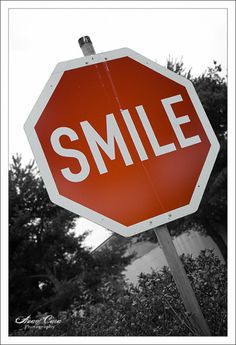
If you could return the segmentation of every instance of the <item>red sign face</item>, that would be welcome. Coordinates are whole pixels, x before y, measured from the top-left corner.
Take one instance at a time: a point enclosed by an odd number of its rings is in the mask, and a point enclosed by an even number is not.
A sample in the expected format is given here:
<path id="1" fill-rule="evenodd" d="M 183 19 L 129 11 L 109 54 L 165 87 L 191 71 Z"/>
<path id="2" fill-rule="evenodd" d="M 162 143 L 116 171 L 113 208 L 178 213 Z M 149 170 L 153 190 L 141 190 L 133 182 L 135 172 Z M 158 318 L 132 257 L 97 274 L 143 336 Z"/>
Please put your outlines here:
<path id="1" fill-rule="evenodd" d="M 26 128 L 35 156 L 51 198 L 56 203 L 125 236 L 129 236 L 173 220 L 195 211 L 198 206 L 219 148 L 217 141 L 197 96 L 190 82 L 128 49 L 123 49 L 113 52 L 96 55 L 58 65 L 45 88 L 40 105 L 37 103 L 30 116 L 32 122 Z"/>

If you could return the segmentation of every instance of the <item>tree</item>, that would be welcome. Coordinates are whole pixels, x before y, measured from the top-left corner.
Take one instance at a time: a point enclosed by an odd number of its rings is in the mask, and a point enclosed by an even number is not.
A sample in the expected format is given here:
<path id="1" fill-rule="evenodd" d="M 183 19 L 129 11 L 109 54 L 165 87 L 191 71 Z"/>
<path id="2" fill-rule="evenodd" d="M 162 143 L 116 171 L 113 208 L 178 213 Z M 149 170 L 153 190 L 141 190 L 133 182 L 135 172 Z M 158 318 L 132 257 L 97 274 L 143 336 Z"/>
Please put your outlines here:
<path id="1" fill-rule="evenodd" d="M 63 289 L 63 282 L 67 281 L 73 277 L 75 273 L 79 274 L 82 269 L 82 264 L 88 260 L 88 253 L 81 246 L 82 237 L 77 239 L 68 231 L 74 227 L 76 216 L 51 203 L 49 199 L 41 178 L 35 171 L 33 162 L 23 168 L 21 164 L 21 156 L 15 156 L 9 172 L 9 257 L 10 279 L 10 313 L 13 319 L 20 313 L 31 313 L 42 304 L 52 303 L 51 297 L 59 294 Z"/>

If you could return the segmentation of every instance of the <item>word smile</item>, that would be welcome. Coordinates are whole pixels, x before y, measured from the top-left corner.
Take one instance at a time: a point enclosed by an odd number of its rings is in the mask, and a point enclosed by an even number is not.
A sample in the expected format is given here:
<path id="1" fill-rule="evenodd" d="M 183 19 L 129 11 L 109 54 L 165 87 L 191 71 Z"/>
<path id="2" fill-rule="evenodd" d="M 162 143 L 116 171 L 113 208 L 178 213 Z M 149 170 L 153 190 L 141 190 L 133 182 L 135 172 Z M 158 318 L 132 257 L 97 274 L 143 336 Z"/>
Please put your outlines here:
<path id="1" fill-rule="evenodd" d="M 106 115 L 106 132 L 107 141 L 104 140 L 88 121 L 81 121 L 80 125 L 89 148 L 96 164 L 99 174 L 104 174 L 108 172 L 105 162 L 100 151 L 101 150 L 112 160 L 116 159 L 115 148 L 115 141 L 120 151 L 125 165 L 128 166 L 134 163 L 119 126 L 113 113 Z M 71 142 L 79 140 L 77 133 L 72 128 L 66 127 L 57 127 L 52 133 L 50 137 L 50 141 L 53 149 L 58 155 L 77 159 L 81 167 L 80 171 L 75 173 L 68 167 L 61 169 L 61 173 L 67 181 L 77 183 L 83 181 L 89 176 L 90 170 L 90 165 L 86 156 L 82 151 L 63 147 L 60 142 L 61 136 L 67 136 Z M 189 116 L 185 115 L 176 117 L 171 105 L 183 101 L 182 95 L 176 95 L 161 100 L 162 105 L 167 115 L 168 120 L 179 143 L 181 149 L 190 146 L 197 144 L 201 142 L 199 135 L 195 135 L 191 137 L 186 138 L 182 130 L 181 125 L 191 122 Z M 155 155 L 156 156 L 164 155 L 177 150 L 175 144 L 172 142 L 161 146 L 156 136 L 143 106 L 138 104 L 135 108 L 148 139 Z M 148 159 L 147 153 L 128 109 L 120 111 L 136 150 L 142 162 Z"/>

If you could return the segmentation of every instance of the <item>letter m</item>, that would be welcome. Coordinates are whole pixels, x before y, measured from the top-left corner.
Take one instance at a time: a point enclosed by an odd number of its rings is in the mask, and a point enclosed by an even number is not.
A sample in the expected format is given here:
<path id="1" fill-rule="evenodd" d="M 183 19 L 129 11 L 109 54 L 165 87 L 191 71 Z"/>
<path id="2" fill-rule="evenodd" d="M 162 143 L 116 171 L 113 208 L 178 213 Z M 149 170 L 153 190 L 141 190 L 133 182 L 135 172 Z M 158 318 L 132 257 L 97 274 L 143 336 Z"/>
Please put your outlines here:
<path id="1" fill-rule="evenodd" d="M 133 162 L 125 142 L 118 125 L 115 118 L 113 114 L 107 114 L 106 117 L 107 142 L 103 139 L 91 125 L 88 121 L 84 121 L 80 123 L 88 144 L 91 151 L 100 174 L 104 174 L 108 171 L 101 154 L 99 147 L 102 149 L 111 160 L 115 160 L 115 140 L 117 144 L 124 160 L 126 166 L 133 164 Z"/>

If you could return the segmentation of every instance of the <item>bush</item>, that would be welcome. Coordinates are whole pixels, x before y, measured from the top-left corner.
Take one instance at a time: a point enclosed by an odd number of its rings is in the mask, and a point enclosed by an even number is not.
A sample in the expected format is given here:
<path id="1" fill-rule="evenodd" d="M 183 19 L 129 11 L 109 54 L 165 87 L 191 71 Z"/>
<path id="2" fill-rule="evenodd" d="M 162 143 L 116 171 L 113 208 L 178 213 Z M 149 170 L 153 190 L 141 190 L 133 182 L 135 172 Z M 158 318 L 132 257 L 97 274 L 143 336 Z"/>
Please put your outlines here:
<path id="1" fill-rule="evenodd" d="M 20 330 L 11 335 L 32 336 L 144 336 L 189 336 L 198 335 L 196 331 L 191 325 L 188 314 L 183 305 L 169 269 L 165 267 L 160 271 L 154 271 L 150 274 L 140 274 L 137 286 L 127 285 L 121 290 L 116 290 L 111 282 L 105 282 L 99 291 L 102 303 L 95 303 L 90 299 L 85 305 L 75 301 L 73 305 L 67 310 L 58 314 L 57 318 L 61 318 L 61 323 L 53 329 L 34 330 L 36 329 Z M 226 265 L 221 263 L 211 250 L 206 250 L 201 252 L 198 257 L 194 259 L 189 255 L 182 255 L 181 258 L 202 310 L 210 328 L 212 336 L 227 336 L 227 320 Z"/>

